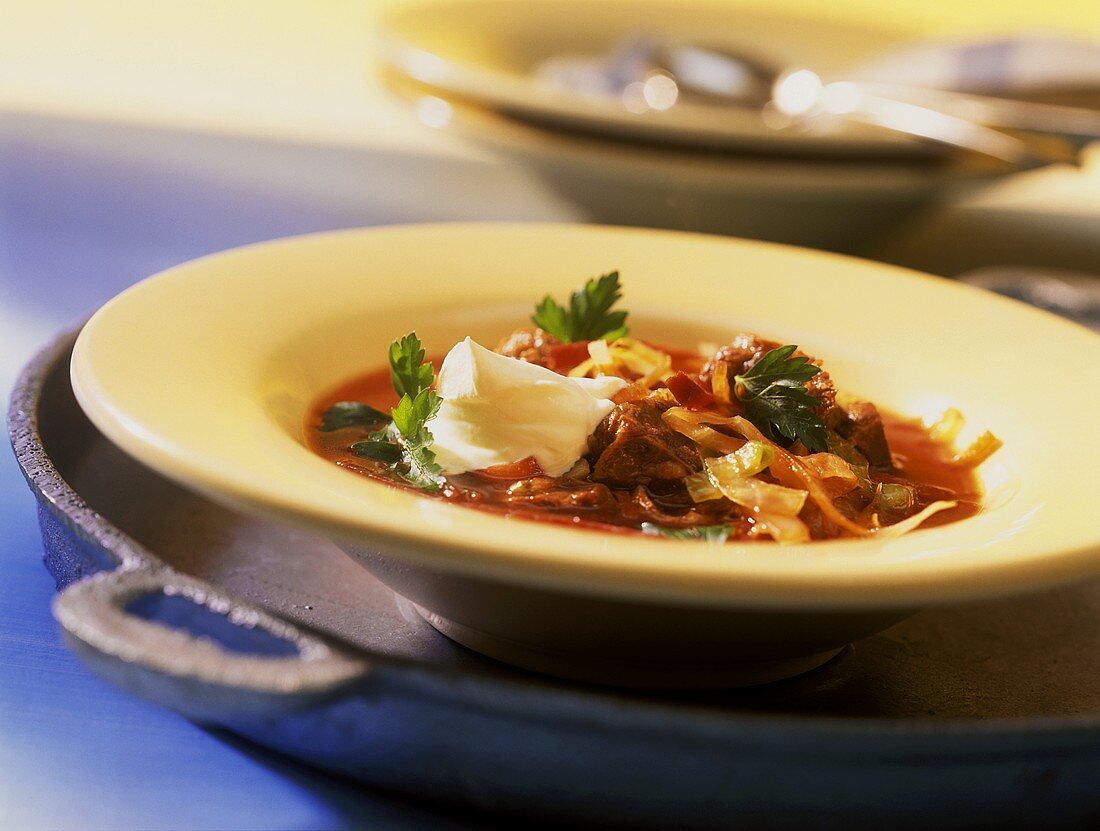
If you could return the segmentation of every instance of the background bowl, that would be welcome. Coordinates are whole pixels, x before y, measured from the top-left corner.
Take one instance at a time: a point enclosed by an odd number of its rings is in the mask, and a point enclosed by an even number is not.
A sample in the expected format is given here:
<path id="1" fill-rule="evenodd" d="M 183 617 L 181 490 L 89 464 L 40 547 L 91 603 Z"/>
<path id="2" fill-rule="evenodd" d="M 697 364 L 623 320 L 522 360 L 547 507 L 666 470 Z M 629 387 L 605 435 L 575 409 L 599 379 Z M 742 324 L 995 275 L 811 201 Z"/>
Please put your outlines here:
<path id="1" fill-rule="evenodd" d="M 846 123 L 825 132 L 777 130 L 767 125 L 758 108 L 682 101 L 670 109 L 631 113 L 614 94 L 576 93 L 538 76 L 540 63 L 562 56 L 605 57 L 621 42 L 641 36 L 656 38 L 661 42 L 700 45 L 754 57 L 773 67 L 807 66 L 830 80 L 862 61 L 904 45 L 907 32 L 887 25 L 808 16 L 727 4 L 673 0 L 607 0 L 598 4 L 577 0 L 540 0 L 519 4 L 506 0 L 432 0 L 390 9 L 380 20 L 379 54 L 384 62 L 402 75 L 445 92 L 459 95 L 504 112 L 555 126 L 671 144 L 799 155 L 922 156 L 941 154 L 943 149 L 862 125 Z"/>
<path id="2" fill-rule="evenodd" d="M 801 158 L 778 155 L 694 151 L 660 145 L 616 140 L 526 123 L 388 73 L 388 87 L 411 105 L 413 111 L 425 125 L 447 131 L 521 168 L 589 221 L 731 235 L 850 252 L 870 242 L 938 200 L 962 198 L 985 187 L 1010 170 L 1004 165 L 961 155 L 930 159 L 854 158 Z"/>
<path id="3" fill-rule="evenodd" d="M 814 667 L 847 643 L 926 605 L 1028 590 L 1096 573 L 1100 560 L 1100 534 L 1086 509 L 1100 457 L 1100 437 L 1088 426 L 1100 404 L 1098 386 L 1081 382 L 1100 361 L 1100 338 L 1072 324 L 986 292 L 886 266 L 773 245 L 674 233 L 585 226 L 487 224 L 407 227 L 322 234 L 247 247 L 189 262 L 137 285 L 102 308 L 82 331 L 73 356 L 73 383 L 78 399 L 99 430 L 147 466 L 228 505 L 327 533 L 455 640 L 517 665 L 585 680 L 648 686 L 715 686 L 771 680 Z M 396 490 L 350 474 L 313 455 L 304 447 L 305 413 L 319 392 L 383 362 L 387 343 L 415 328 L 436 355 L 467 334 L 488 344 L 525 321 L 533 303 L 547 292 L 563 296 L 589 275 L 620 268 L 635 334 L 669 342 L 721 341 L 746 328 L 799 344 L 825 360 L 839 386 L 901 412 L 930 416 L 957 405 L 976 427 L 990 427 L 1006 445 L 981 471 L 990 504 L 980 516 L 892 541 L 836 541 L 788 547 L 734 543 L 723 547 L 557 527 L 488 515 Z"/>

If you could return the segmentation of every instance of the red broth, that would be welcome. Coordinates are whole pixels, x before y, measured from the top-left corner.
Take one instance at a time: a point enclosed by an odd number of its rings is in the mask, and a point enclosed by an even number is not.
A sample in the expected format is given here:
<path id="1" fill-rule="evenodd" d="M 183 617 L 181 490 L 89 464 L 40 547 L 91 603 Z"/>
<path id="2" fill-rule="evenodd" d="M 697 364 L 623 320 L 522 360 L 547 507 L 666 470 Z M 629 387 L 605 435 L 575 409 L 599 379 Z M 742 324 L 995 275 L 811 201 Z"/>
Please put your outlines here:
<path id="1" fill-rule="evenodd" d="M 326 433 L 316 429 L 325 411 L 339 401 L 360 401 L 387 412 L 398 402 L 386 367 L 355 378 L 329 391 L 315 402 L 309 413 L 305 431 L 310 449 L 322 457 L 351 472 L 430 498 L 441 498 L 473 508 L 518 518 L 616 532 L 641 533 L 641 523 L 624 516 L 617 506 L 556 508 L 536 507 L 511 503 L 504 498 L 516 480 L 539 472 L 532 460 L 502 469 L 447 476 L 445 485 L 435 494 L 407 486 L 387 475 L 385 467 L 356 455 L 350 445 L 367 438 L 368 430 L 353 427 Z M 872 481 L 913 484 L 934 494 L 927 499 L 953 499 L 958 506 L 932 515 L 921 527 L 944 525 L 975 514 L 981 509 L 981 487 L 973 469 L 952 463 L 952 448 L 932 438 L 920 422 L 882 410 L 885 431 L 899 470 L 891 474 L 871 474 Z M 659 347 L 673 355 L 675 369 L 697 374 L 703 362 L 695 352 Z M 654 502 L 666 510 L 681 511 L 691 507 L 690 499 L 683 492 L 676 494 L 651 493 Z M 750 519 L 735 525 L 730 539 L 746 536 L 752 524 Z M 441 359 L 432 359 L 437 368 Z"/>

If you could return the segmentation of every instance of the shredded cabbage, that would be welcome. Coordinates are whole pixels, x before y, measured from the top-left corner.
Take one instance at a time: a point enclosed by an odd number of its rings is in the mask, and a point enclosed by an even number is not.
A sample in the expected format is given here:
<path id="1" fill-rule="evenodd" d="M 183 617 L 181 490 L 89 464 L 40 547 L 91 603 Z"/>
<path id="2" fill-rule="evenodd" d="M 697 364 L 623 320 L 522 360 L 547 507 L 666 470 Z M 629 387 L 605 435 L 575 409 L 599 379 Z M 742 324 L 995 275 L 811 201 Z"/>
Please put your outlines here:
<path id="1" fill-rule="evenodd" d="M 694 411 L 681 408 L 673 408 L 681 411 L 684 418 L 694 424 L 715 424 L 729 426 L 736 426 L 736 417 L 727 417 L 719 415 L 715 413 L 704 411 Z"/>
<path id="2" fill-rule="evenodd" d="M 809 528 L 798 517 L 808 500 L 812 501 L 827 521 L 854 536 L 894 539 L 914 530 L 936 513 L 955 507 L 958 502 L 945 500 L 934 502 L 916 514 L 891 525 L 881 526 L 877 511 L 873 516 L 874 529 L 864 528 L 840 512 L 833 503 L 830 490 L 841 495 L 861 486 L 860 469 L 835 453 L 819 453 L 800 457 L 770 441 L 748 420 L 740 416 L 726 417 L 674 407 L 662 414 L 666 424 L 705 448 L 725 453 L 722 457 L 705 459 L 705 473 L 691 475 L 684 482 L 695 502 L 709 501 L 723 496 L 741 507 L 748 508 L 754 521 L 752 536 L 767 535 L 782 543 L 806 542 L 810 539 Z M 878 506 L 886 512 L 910 509 L 915 495 L 908 486 L 882 483 L 875 496 Z M 983 461 L 1002 444 L 988 431 L 954 460 L 961 464 L 976 465 Z M 714 430 L 712 424 L 729 425 L 746 438 L 744 442 Z M 752 477 L 766 468 L 779 481 L 779 485 Z"/>
<path id="3" fill-rule="evenodd" d="M 723 493 L 714 484 L 706 472 L 689 475 L 683 481 L 689 495 L 697 503 L 723 498 Z"/>
<path id="4" fill-rule="evenodd" d="M 711 473 L 711 481 L 726 498 L 738 505 L 751 510 L 754 515 L 763 513 L 794 517 L 800 513 L 806 501 L 808 495 L 806 491 L 781 486 L 750 477 L 726 476 Z"/>
<path id="5" fill-rule="evenodd" d="M 590 358 L 577 365 L 568 374 L 572 377 L 584 377 L 593 373 L 617 376 L 627 378 L 631 375 L 639 376 L 636 382 L 648 388 L 672 375 L 672 363 L 671 356 L 640 341 L 629 338 L 621 338 L 609 343 L 605 340 L 593 340 L 588 345 Z"/>
<path id="6" fill-rule="evenodd" d="M 714 490 L 736 504 L 751 510 L 754 514 L 762 512 L 794 517 L 801 511 L 807 497 L 806 491 L 788 488 L 753 478 L 770 464 L 774 454 L 771 448 L 759 442 L 752 441 L 746 443 L 736 451 L 722 457 L 705 459 L 705 484 L 700 474 L 689 477 L 692 481 L 686 483 L 689 493 L 695 501 L 705 501 L 716 498 Z"/>
<path id="7" fill-rule="evenodd" d="M 791 487 L 800 485 L 808 491 L 810 498 L 829 522 L 856 536 L 866 536 L 869 531 L 852 521 L 837 510 L 820 477 L 803 462 L 802 458 L 794 455 L 770 441 L 750 422 L 742 417 L 736 416 L 730 419 L 736 427 L 746 438 L 764 442 L 770 445 L 776 453 L 770 468 L 772 473 L 781 483 Z"/>
<path id="8" fill-rule="evenodd" d="M 948 408 L 936 422 L 927 427 L 928 433 L 933 439 L 950 443 L 956 439 L 965 424 L 965 419 L 962 413 L 956 408 Z"/>
<path id="9" fill-rule="evenodd" d="M 985 431 L 965 449 L 955 454 L 952 461 L 963 466 L 974 467 L 980 464 L 1002 446 L 1003 442 L 989 431 Z M 935 440 L 951 443 L 957 438 L 965 423 L 963 414 L 956 408 L 948 408 L 938 420 L 927 428 L 930 436 Z"/>
<path id="10" fill-rule="evenodd" d="M 836 496 L 849 492 L 859 486 L 860 482 L 858 474 L 849 463 L 839 456 L 833 453 L 818 453 L 799 457 L 816 475 L 820 477 L 831 495 Z"/>
<path id="11" fill-rule="evenodd" d="M 729 385 L 729 362 L 725 361 L 717 361 L 714 366 L 711 378 L 712 393 L 717 401 L 728 405 L 732 400 L 732 392 Z"/>
<path id="12" fill-rule="evenodd" d="M 611 375 L 615 374 L 615 362 L 606 340 L 594 340 L 589 342 L 587 348 L 595 369 L 600 374 Z"/>
<path id="13" fill-rule="evenodd" d="M 774 452 L 770 446 L 758 441 L 747 441 L 739 449 L 720 458 L 706 459 L 706 468 L 712 475 L 729 476 L 754 476 L 768 467 L 774 458 Z"/>
<path id="14" fill-rule="evenodd" d="M 654 365 L 652 369 L 641 377 L 637 382 L 648 388 L 652 387 L 656 382 L 667 380 L 673 373 L 671 356 L 665 354 L 662 360 L 658 364 Z"/>
<path id="15" fill-rule="evenodd" d="M 668 426 L 707 449 L 726 454 L 739 450 L 745 444 L 745 440 L 725 435 L 705 425 L 705 421 L 720 422 L 724 419 L 707 416 L 703 413 L 696 413 L 680 407 L 673 407 L 663 413 L 662 418 Z"/>
<path id="16" fill-rule="evenodd" d="M 880 527 L 873 531 L 874 537 L 884 539 L 895 539 L 915 529 L 933 515 L 941 511 L 956 507 L 957 501 L 943 500 L 934 502 L 915 515 L 888 526 Z"/>
<path id="17" fill-rule="evenodd" d="M 594 362 L 591 357 L 590 357 L 571 369 L 568 373 L 568 377 L 586 377 L 594 370 Z"/>
<path id="18" fill-rule="evenodd" d="M 615 351 L 618 358 L 633 371 L 641 373 L 652 367 L 661 363 L 670 358 L 668 354 L 653 348 L 641 341 L 635 339 L 625 338 L 614 342 Z"/>
<path id="19" fill-rule="evenodd" d="M 904 484 L 888 483 L 881 483 L 877 489 L 875 500 L 882 509 L 895 513 L 906 513 L 912 508 L 916 500 L 916 494 L 913 488 Z"/>
<path id="20" fill-rule="evenodd" d="M 772 514 L 762 512 L 757 514 L 753 517 L 755 525 L 750 533 L 754 536 L 764 535 L 771 536 L 777 543 L 784 544 L 810 542 L 810 533 L 808 527 L 797 517 Z"/>
<path id="21" fill-rule="evenodd" d="M 981 435 L 968 447 L 955 455 L 952 461 L 957 464 L 969 467 L 975 467 L 983 462 L 1002 446 L 1003 442 L 987 430 Z"/>

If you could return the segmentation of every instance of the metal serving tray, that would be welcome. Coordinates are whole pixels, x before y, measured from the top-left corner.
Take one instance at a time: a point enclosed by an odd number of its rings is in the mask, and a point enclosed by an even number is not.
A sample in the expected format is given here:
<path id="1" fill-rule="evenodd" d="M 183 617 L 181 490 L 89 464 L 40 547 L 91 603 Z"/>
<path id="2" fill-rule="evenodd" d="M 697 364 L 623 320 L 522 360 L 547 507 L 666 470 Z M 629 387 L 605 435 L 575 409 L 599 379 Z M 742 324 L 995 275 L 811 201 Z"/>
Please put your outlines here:
<path id="1" fill-rule="evenodd" d="M 497 664 L 447 641 L 330 543 L 306 533 L 232 513 L 165 481 L 121 453 L 92 427 L 73 400 L 67 364 L 75 334 L 67 332 L 28 365 L 14 393 L 8 420 L 13 446 L 38 503 L 47 564 L 61 591 L 53 609 L 66 639 L 94 671 L 132 692 L 207 724 L 218 725 L 296 759 L 382 788 L 501 813 L 626 826 L 831 829 L 860 827 L 1033 828 L 1100 825 L 1100 582 L 1023 598 L 929 611 L 856 645 L 819 670 L 789 681 L 726 693 L 650 695 L 566 684 Z"/>

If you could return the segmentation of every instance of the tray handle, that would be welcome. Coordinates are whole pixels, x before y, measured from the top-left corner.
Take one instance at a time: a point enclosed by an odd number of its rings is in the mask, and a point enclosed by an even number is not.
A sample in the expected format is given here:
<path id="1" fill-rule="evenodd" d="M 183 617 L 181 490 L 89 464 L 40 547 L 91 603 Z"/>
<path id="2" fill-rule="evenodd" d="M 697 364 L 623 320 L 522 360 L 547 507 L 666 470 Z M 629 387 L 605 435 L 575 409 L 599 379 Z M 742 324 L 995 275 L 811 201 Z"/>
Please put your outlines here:
<path id="1" fill-rule="evenodd" d="M 141 568 L 100 573 L 70 586 L 54 600 L 53 611 L 67 642 L 98 674 L 138 695 L 170 707 L 195 720 L 223 722 L 227 718 L 266 717 L 308 707 L 337 694 L 369 674 L 370 663 L 351 652 L 260 609 L 234 599 L 209 584 L 166 568 Z"/>

